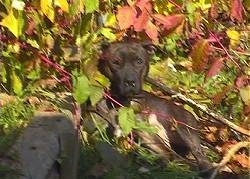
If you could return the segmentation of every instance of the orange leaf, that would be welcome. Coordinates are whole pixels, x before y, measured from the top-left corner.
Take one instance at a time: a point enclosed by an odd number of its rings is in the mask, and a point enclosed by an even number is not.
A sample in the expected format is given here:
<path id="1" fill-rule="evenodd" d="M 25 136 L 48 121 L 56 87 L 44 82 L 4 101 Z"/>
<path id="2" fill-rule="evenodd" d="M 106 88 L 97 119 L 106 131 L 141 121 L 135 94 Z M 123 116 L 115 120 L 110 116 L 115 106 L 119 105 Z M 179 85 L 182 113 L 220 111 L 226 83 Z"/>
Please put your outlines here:
<path id="1" fill-rule="evenodd" d="M 137 0 L 136 2 L 136 6 L 142 10 L 146 9 L 147 11 L 147 12 L 151 13 L 152 11 L 152 7 L 151 0 Z"/>
<path id="2" fill-rule="evenodd" d="M 136 17 L 136 12 L 134 8 L 129 6 L 126 6 L 118 8 L 117 17 L 118 22 L 120 29 L 126 29 L 133 25 L 135 17 Z"/>
<path id="3" fill-rule="evenodd" d="M 208 41 L 204 39 L 200 39 L 202 40 L 198 40 L 195 45 L 194 45 L 190 55 L 192 59 L 192 66 L 193 70 L 197 72 L 201 72 L 206 68 L 208 60 L 208 55 L 210 50 L 210 46 Z"/>
<path id="4" fill-rule="evenodd" d="M 224 58 L 218 58 L 220 59 L 216 59 L 211 66 L 208 72 L 207 73 L 206 78 L 208 78 L 212 77 L 216 75 L 223 69 L 224 65 Z"/>
<path id="5" fill-rule="evenodd" d="M 138 32 L 139 32 L 145 29 L 145 27 L 146 27 L 149 20 L 149 15 L 147 11 L 145 10 L 147 9 L 145 9 L 141 11 L 139 16 L 138 14 L 137 16 L 139 17 L 135 18 L 134 23 L 134 30 Z"/>
<path id="6" fill-rule="evenodd" d="M 245 154 L 238 154 L 234 156 L 234 160 L 236 160 L 243 168 L 247 168 L 250 169 L 250 158 Z"/>
<path id="7" fill-rule="evenodd" d="M 159 14 L 154 14 L 153 17 L 157 22 L 163 25 L 164 29 L 168 31 L 173 29 L 180 25 L 184 19 L 185 16 L 182 14 L 177 14 L 166 16 Z"/>
<path id="8" fill-rule="evenodd" d="M 243 22 L 243 16 L 244 8 L 242 2 L 242 0 L 231 0 L 231 18 L 234 19 L 235 19 L 240 22 Z"/>
<path id="9" fill-rule="evenodd" d="M 150 37 L 153 41 L 158 42 L 158 30 L 156 26 L 150 21 L 149 20 L 145 29 L 146 34 Z"/>

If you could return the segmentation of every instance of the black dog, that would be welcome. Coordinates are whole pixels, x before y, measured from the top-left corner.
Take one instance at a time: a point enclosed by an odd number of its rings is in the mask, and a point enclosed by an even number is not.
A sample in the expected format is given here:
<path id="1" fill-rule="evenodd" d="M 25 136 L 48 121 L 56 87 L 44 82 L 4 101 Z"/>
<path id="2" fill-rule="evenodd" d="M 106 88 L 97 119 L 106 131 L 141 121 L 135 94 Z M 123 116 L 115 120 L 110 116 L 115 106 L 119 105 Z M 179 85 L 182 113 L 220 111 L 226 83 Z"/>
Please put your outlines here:
<path id="1" fill-rule="evenodd" d="M 190 151 L 196 159 L 201 170 L 211 169 L 211 164 L 204 155 L 201 149 L 200 140 L 196 131 L 183 125 L 178 125 L 173 131 L 173 124 L 168 120 L 173 119 L 182 122 L 194 128 L 197 127 L 196 120 L 192 114 L 184 109 L 184 108 L 164 99 L 142 90 L 142 85 L 149 69 L 149 62 L 152 51 L 152 44 L 148 43 L 124 42 L 108 44 L 103 49 L 103 53 L 99 61 L 99 71 L 111 80 L 111 93 L 112 97 L 125 106 L 129 106 L 131 101 L 136 98 L 144 109 L 150 110 L 151 114 L 156 114 L 158 120 L 164 128 L 170 141 L 171 148 L 181 155 L 185 155 Z"/>

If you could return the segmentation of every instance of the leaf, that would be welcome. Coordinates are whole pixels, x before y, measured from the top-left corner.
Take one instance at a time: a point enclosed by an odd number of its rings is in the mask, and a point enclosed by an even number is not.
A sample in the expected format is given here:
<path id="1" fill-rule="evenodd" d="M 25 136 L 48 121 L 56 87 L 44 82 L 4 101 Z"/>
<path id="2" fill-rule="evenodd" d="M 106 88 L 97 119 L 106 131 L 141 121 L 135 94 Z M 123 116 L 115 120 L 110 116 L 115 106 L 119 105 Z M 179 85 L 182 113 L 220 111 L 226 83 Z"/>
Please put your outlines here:
<path id="1" fill-rule="evenodd" d="M 213 2 L 209 11 L 209 17 L 211 17 L 211 19 L 217 19 L 219 16 L 219 7 L 217 2 Z"/>
<path id="2" fill-rule="evenodd" d="M 215 105 L 221 104 L 222 100 L 226 98 L 228 93 L 233 89 L 232 86 L 225 86 L 221 91 L 214 95 L 212 100 Z"/>
<path id="3" fill-rule="evenodd" d="M 192 59 L 192 67 L 194 71 L 199 72 L 200 72 L 204 70 L 207 64 L 208 60 L 208 55 L 210 50 L 210 46 L 208 41 L 204 39 L 201 39 L 197 41 L 195 45 L 194 45 L 190 55 Z"/>
<path id="4" fill-rule="evenodd" d="M 237 88 L 241 88 L 247 85 L 248 83 L 249 85 L 250 77 L 246 75 L 242 75 L 238 77 L 237 78 L 235 83 Z"/>
<path id="5" fill-rule="evenodd" d="M 134 24 L 134 20 L 136 17 L 136 13 L 135 9 L 129 6 L 125 6 L 118 8 L 117 16 L 118 24 L 121 30 L 126 29 L 130 27 Z"/>
<path id="6" fill-rule="evenodd" d="M 242 0 L 231 0 L 232 4 L 231 2 L 231 18 L 237 20 L 239 22 L 243 22 L 243 16 L 244 8 L 242 2 Z"/>
<path id="7" fill-rule="evenodd" d="M 164 29 L 167 31 L 169 31 L 174 29 L 182 23 L 185 17 L 183 14 L 178 14 L 170 15 L 166 16 L 161 14 L 154 14 L 153 17 L 158 23 L 162 24 Z"/>
<path id="8" fill-rule="evenodd" d="M 243 168 L 250 169 L 250 160 L 249 156 L 245 155 L 247 154 L 241 153 L 243 154 L 237 154 L 234 156 L 234 160 L 238 162 Z"/>
<path id="9" fill-rule="evenodd" d="M 21 79 L 20 80 L 19 75 L 18 77 L 13 69 L 11 77 L 12 79 L 12 87 L 15 94 L 20 95 L 22 94 L 23 90 L 23 85 Z"/>
<path id="10" fill-rule="evenodd" d="M 157 132 L 157 128 L 153 126 L 152 126 L 148 123 L 144 121 L 138 121 L 136 124 L 136 126 L 134 128 L 138 130 L 152 134 L 156 133 Z"/>
<path id="11" fill-rule="evenodd" d="M 145 29 L 145 28 L 147 25 L 150 18 L 149 14 L 146 9 L 142 9 L 144 10 L 141 10 L 140 14 L 138 15 L 137 16 L 134 20 L 134 25 L 133 23 L 134 29 L 135 31 L 140 32 Z"/>
<path id="12" fill-rule="evenodd" d="M 73 95 L 76 101 L 81 104 L 85 102 L 88 98 L 90 94 L 91 90 L 89 85 L 89 81 L 87 77 L 85 75 L 81 75 L 75 78 L 77 79 L 74 80 L 73 87 L 74 85 L 73 91 Z"/>
<path id="13" fill-rule="evenodd" d="M 90 94 L 89 98 L 90 96 L 91 105 L 93 105 L 93 106 L 99 101 L 102 99 L 104 92 L 103 88 L 98 87 L 94 86 L 91 86 L 90 89 Z"/>
<path id="14" fill-rule="evenodd" d="M 136 114 L 135 116 L 133 109 L 131 108 L 123 107 L 119 109 L 118 114 L 119 112 L 118 118 L 121 129 L 122 129 L 125 136 L 129 134 L 131 131 L 132 133 L 132 131 L 135 126 Z"/>
<path id="15" fill-rule="evenodd" d="M 110 13 L 106 15 L 106 17 L 104 21 L 104 26 L 107 27 L 116 27 L 117 23 L 117 20 L 115 15 L 116 14 Z"/>
<path id="16" fill-rule="evenodd" d="M 137 0 L 136 2 L 136 6 L 142 10 L 142 11 L 145 10 L 150 13 L 152 12 L 152 7 L 151 0 Z"/>
<path id="17" fill-rule="evenodd" d="M 86 13 L 91 13 L 99 9 L 99 0 L 85 0 L 85 5 Z"/>
<path id="18" fill-rule="evenodd" d="M 149 20 L 145 29 L 145 33 L 147 34 L 149 38 L 156 42 L 158 42 L 158 33 L 159 35 L 158 30 L 158 28 L 150 21 Z"/>
<path id="19" fill-rule="evenodd" d="M 54 2 L 56 6 L 60 7 L 63 11 L 68 13 L 69 11 L 69 5 L 67 1 L 68 0 L 55 0 Z"/>
<path id="20" fill-rule="evenodd" d="M 242 99 L 245 104 L 245 105 L 249 106 L 247 105 L 250 105 L 250 85 L 247 85 L 249 86 L 240 89 L 240 95 Z"/>
<path id="21" fill-rule="evenodd" d="M 230 39 L 230 43 L 232 47 L 237 47 L 240 43 L 240 33 L 239 32 L 235 30 L 230 30 L 230 29 L 226 31 L 227 35 Z"/>
<path id="22" fill-rule="evenodd" d="M 40 0 L 40 4 L 41 10 L 46 17 L 52 22 L 54 22 L 55 15 L 53 5 L 53 0 Z"/>
<path id="23" fill-rule="evenodd" d="M 206 78 L 209 78 L 214 76 L 218 74 L 223 68 L 225 64 L 224 63 L 224 58 L 220 58 L 215 60 L 214 61 L 206 75 Z"/>
<path id="24" fill-rule="evenodd" d="M 13 0 L 12 3 L 12 5 L 11 5 L 14 9 L 21 10 L 21 11 L 24 10 L 25 4 L 23 1 L 17 0 Z"/>
<path id="25" fill-rule="evenodd" d="M 116 40 L 116 36 L 112 31 L 112 29 L 108 28 L 102 28 L 101 30 L 101 34 L 111 41 L 115 41 Z"/>
<path id="26" fill-rule="evenodd" d="M 18 18 L 17 18 L 14 16 L 13 11 L 9 11 L 11 12 L 3 19 L 2 20 L 0 24 L 1 25 L 7 27 L 9 31 L 13 33 L 16 37 L 19 37 L 20 36 L 22 32 L 19 30 L 22 28 L 18 27 L 22 24 L 19 24 Z"/>

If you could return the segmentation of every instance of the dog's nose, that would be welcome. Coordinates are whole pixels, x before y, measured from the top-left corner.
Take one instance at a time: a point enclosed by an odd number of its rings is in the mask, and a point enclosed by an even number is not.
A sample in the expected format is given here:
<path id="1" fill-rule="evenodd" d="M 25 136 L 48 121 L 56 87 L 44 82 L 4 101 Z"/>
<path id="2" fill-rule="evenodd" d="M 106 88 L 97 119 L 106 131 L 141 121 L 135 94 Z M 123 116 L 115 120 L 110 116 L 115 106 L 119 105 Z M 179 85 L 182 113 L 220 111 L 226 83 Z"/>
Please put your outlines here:
<path id="1" fill-rule="evenodd" d="M 133 80 L 126 80 L 124 83 L 126 87 L 135 87 L 135 81 Z"/>

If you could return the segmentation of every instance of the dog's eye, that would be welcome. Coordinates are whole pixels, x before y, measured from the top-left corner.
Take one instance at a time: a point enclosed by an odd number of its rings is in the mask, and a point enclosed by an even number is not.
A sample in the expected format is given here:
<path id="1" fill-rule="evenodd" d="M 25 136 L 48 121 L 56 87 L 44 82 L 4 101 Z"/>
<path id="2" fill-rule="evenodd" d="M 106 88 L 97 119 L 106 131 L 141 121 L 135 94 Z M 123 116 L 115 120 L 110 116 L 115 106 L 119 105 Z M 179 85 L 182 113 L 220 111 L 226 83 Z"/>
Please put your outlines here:
<path id="1" fill-rule="evenodd" d="M 137 60 L 137 64 L 142 64 L 143 63 L 143 59 L 139 58 Z"/>

